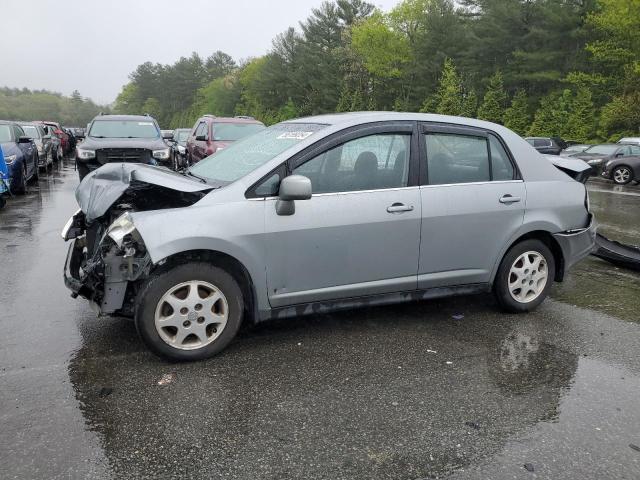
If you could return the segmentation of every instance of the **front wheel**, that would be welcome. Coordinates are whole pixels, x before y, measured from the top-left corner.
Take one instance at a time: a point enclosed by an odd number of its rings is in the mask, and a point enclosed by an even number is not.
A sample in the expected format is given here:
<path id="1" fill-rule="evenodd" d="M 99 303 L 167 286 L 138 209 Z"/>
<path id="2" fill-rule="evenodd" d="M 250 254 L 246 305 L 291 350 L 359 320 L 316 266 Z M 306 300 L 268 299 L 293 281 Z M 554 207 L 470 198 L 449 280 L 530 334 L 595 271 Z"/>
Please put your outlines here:
<path id="1" fill-rule="evenodd" d="M 615 183 L 619 185 L 625 185 L 629 183 L 633 179 L 633 175 L 630 167 L 622 165 L 615 168 L 612 173 L 612 177 Z"/>
<path id="2" fill-rule="evenodd" d="M 225 271 L 210 264 L 199 262 L 192 262 L 176 266 L 167 271 L 153 275 L 139 292 L 135 320 L 136 327 L 140 336 L 149 349 L 159 356 L 175 361 L 190 361 L 208 358 L 222 351 L 236 335 L 242 321 L 244 306 L 244 302 L 241 289 L 235 279 Z"/>
<path id="3" fill-rule="evenodd" d="M 19 182 L 15 182 L 15 179 L 12 180 L 11 187 L 11 191 L 13 194 L 22 195 L 26 193 L 27 174 L 26 167 L 25 163 L 23 162 L 21 170 L 21 176 Z"/>
<path id="4" fill-rule="evenodd" d="M 518 313 L 531 311 L 541 304 L 547 296 L 555 275 L 555 262 L 552 252 L 544 243 L 538 240 L 526 240 L 515 245 L 507 252 L 500 265 L 494 284 L 494 291 L 498 302 L 503 309 L 509 312 Z"/>

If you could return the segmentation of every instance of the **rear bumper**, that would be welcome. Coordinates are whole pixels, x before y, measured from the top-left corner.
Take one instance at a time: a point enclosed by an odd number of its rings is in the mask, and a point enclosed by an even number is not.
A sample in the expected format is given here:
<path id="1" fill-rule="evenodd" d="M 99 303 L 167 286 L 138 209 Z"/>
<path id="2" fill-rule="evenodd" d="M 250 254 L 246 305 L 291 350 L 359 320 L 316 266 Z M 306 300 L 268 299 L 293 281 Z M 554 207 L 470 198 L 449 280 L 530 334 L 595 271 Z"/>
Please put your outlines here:
<path id="1" fill-rule="evenodd" d="M 580 229 L 567 232 L 558 233 L 553 235 L 560 246 L 562 250 L 564 261 L 564 270 L 565 272 L 577 263 L 597 250 L 596 242 L 597 224 L 593 215 L 589 213 L 589 223 L 587 227 Z"/>

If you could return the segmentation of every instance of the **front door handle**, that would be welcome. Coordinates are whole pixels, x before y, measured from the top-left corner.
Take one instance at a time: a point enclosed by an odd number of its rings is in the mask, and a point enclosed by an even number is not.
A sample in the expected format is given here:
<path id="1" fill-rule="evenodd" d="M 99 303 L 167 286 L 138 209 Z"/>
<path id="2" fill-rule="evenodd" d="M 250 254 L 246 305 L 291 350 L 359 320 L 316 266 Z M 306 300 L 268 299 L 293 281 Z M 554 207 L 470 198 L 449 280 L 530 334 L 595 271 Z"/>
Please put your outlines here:
<path id="1" fill-rule="evenodd" d="M 517 203 L 521 201 L 521 197 L 515 197 L 509 194 L 506 194 L 499 199 L 499 202 L 503 204 L 508 204 Z"/>
<path id="2" fill-rule="evenodd" d="M 401 203 L 395 203 L 393 204 L 387 208 L 387 212 L 390 213 L 399 213 L 413 211 L 414 207 L 413 206 L 409 206 Z"/>

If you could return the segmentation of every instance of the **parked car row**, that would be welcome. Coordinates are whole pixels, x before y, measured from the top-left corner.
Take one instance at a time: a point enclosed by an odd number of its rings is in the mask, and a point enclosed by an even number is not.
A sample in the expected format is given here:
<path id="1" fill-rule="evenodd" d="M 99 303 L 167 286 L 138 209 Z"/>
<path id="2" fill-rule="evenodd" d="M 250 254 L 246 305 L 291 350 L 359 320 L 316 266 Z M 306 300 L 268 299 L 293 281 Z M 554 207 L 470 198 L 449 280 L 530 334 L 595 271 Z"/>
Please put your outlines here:
<path id="1" fill-rule="evenodd" d="M 558 155 L 580 159 L 588 163 L 592 169 L 591 175 L 610 180 L 619 185 L 625 185 L 633 181 L 640 182 L 640 137 L 625 137 L 615 144 L 583 144 L 564 140 L 558 137 L 527 137 L 525 140 L 541 153 L 548 155 Z"/>
<path id="2" fill-rule="evenodd" d="M 197 163 L 204 158 L 222 150 L 233 142 L 257 132 L 265 128 L 264 124 L 250 117 L 241 116 L 229 118 L 206 115 L 199 118 L 192 129 L 161 130 L 157 121 L 149 115 L 99 115 L 90 122 L 84 135 L 84 142 L 76 148 L 76 158 L 80 181 L 92 171 L 107 163 L 140 163 L 165 167 L 175 171 L 183 170 Z"/>
<path id="3" fill-rule="evenodd" d="M 74 133 L 74 129 L 61 127 L 59 123 L 51 121 L 16 121 L 0 120 L 0 146 L 3 158 L 2 175 L 0 189 L 0 196 L 8 193 L 20 195 L 25 193 L 29 182 L 36 182 L 41 172 L 47 173 L 55 162 L 61 161 L 63 157 L 74 149 L 79 140 Z M 4 199 L 0 203 L 4 205 Z"/>

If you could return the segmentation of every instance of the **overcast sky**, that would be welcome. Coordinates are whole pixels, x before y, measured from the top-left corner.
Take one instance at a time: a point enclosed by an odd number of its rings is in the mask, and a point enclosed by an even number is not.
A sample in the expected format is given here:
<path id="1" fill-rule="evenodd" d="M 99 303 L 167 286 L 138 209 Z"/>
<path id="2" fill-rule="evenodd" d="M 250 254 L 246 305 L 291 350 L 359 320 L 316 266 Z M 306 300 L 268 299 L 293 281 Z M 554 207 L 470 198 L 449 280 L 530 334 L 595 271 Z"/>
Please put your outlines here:
<path id="1" fill-rule="evenodd" d="M 112 102 L 128 79 L 128 74 L 145 61 L 170 63 L 195 51 L 204 58 L 217 50 L 225 51 L 237 60 L 263 54 L 270 48 L 273 37 L 307 17 L 313 7 L 320 5 L 321 0 L 31 0 L 1 0 L 0 86 L 50 90 L 69 95 L 74 89 L 102 104 Z M 392 8 L 399 0 L 369 0 L 386 11 Z"/>

